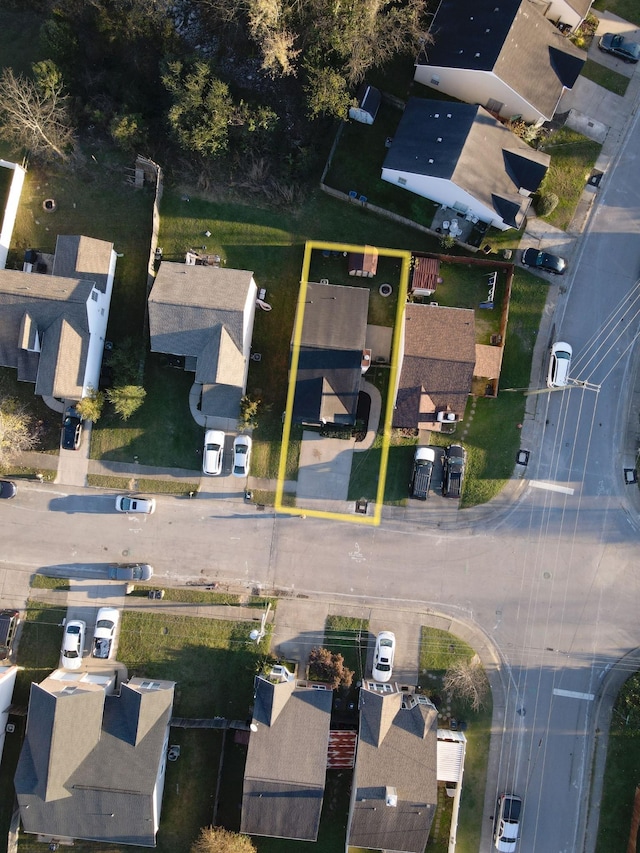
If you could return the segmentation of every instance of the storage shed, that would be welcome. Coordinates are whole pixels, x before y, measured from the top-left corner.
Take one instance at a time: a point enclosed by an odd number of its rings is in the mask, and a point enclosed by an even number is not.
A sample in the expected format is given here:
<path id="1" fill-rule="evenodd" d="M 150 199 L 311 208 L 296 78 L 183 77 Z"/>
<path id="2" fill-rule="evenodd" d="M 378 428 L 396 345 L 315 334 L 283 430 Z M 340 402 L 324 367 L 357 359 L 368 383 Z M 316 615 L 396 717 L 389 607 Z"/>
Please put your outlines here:
<path id="1" fill-rule="evenodd" d="M 358 105 L 349 109 L 349 118 L 359 122 L 371 125 L 375 121 L 381 102 L 381 94 L 379 90 L 365 83 L 360 88 L 357 94 Z"/>

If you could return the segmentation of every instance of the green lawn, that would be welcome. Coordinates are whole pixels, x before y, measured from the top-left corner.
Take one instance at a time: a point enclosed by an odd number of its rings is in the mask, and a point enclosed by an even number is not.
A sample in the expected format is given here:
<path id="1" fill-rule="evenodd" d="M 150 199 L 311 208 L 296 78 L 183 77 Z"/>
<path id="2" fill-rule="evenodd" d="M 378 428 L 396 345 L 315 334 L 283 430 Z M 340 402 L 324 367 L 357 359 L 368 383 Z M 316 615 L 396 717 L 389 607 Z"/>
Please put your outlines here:
<path id="1" fill-rule="evenodd" d="M 582 71 L 580 75 L 620 96 L 624 96 L 631 79 L 591 59 L 587 59 Z"/>
<path id="2" fill-rule="evenodd" d="M 610 730 L 602 800 L 600 805 L 598 834 L 596 853 L 616 853 L 621 850 L 626 850 L 630 832 L 636 787 L 639 783 L 638 770 L 640 759 L 639 714 L 640 674 L 633 674 L 623 687 L 614 706 Z"/>
<path id="3" fill-rule="evenodd" d="M 354 672 L 354 683 L 364 678 L 364 669 L 366 662 L 367 647 L 369 638 L 369 622 L 365 619 L 353 618 L 334 615 L 329 615 L 326 620 L 324 646 L 332 651 L 343 655 L 346 666 Z"/>
<path id="4" fill-rule="evenodd" d="M 402 437 L 394 431 L 391 441 L 384 495 L 384 503 L 392 505 L 405 505 L 408 497 L 408 485 L 411 474 L 411 467 L 417 441 L 417 437 Z M 380 470 L 383 440 L 381 435 L 377 435 L 372 447 L 366 451 L 354 453 L 349 484 L 348 500 L 353 501 L 363 498 L 374 500 L 376 496 Z"/>
<path id="5" fill-rule="evenodd" d="M 465 720 L 468 725 L 465 735 L 467 739 L 463 788 L 459 820 L 456 850 L 462 853 L 473 853 L 479 849 L 492 721 L 492 701 L 490 693 L 484 707 L 478 712 L 474 712 L 466 703 L 454 698 L 451 703 L 451 716 L 459 720 Z M 473 649 L 454 635 L 442 630 L 423 626 L 421 637 L 419 684 L 427 695 L 431 696 L 439 711 L 443 711 L 443 679 L 447 669 L 458 660 L 469 661 L 474 655 Z M 446 853 L 448 838 L 443 838 L 437 852 Z"/>
<path id="6" fill-rule="evenodd" d="M 640 8 L 636 0 L 595 0 L 592 8 L 601 12 L 606 11 L 626 20 L 640 28 Z"/>
<path id="7" fill-rule="evenodd" d="M 551 164 L 543 180 L 541 192 L 554 192 L 560 200 L 554 211 L 543 219 L 559 229 L 566 230 L 569 226 L 584 188 L 601 149 L 601 145 L 564 126 L 554 133 L 539 148 L 551 156 Z"/>

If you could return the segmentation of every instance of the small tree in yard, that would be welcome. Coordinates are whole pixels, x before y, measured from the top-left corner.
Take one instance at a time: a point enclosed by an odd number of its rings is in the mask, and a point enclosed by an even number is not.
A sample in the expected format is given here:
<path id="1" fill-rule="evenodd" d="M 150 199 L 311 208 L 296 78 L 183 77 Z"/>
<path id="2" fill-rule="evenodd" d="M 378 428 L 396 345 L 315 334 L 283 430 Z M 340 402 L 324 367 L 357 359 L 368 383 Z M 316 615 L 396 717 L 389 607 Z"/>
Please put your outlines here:
<path id="1" fill-rule="evenodd" d="M 76 410 L 81 417 L 86 420 L 90 420 L 95 423 L 101 416 L 105 400 L 105 396 L 102 392 L 90 387 L 87 395 L 80 400 L 75 406 Z"/>
<path id="2" fill-rule="evenodd" d="M 256 848 L 249 836 L 232 832 L 220 827 L 209 826 L 201 829 L 199 836 L 193 843 L 190 849 L 190 853 L 255 853 Z"/>
<path id="3" fill-rule="evenodd" d="M 316 647 L 311 650 L 309 658 L 309 677 L 314 680 L 331 683 L 333 690 L 340 686 L 347 688 L 351 686 L 353 680 L 354 672 L 345 666 L 343 656 L 338 653 L 333 653 L 326 648 Z"/>
<path id="4" fill-rule="evenodd" d="M 251 428 L 255 429 L 258 425 L 258 415 L 259 411 L 262 406 L 262 400 L 253 398 L 249 395 L 245 395 L 241 398 L 240 405 L 240 416 L 238 426 L 239 430 Z"/>
<path id="5" fill-rule="evenodd" d="M 37 431 L 34 431 L 32 419 L 23 405 L 18 401 L 10 397 L 0 400 L 0 467 L 4 466 L 16 455 L 21 452 L 30 450 L 34 448 L 38 439 Z"/>
<path id="6" fill-rule="evenodd" d="M 124 421 L 128 420 L 131 415 L 140 408 L 143 403 L 147 393 L 143 387 L 134 385 L 122 385 L 106 390 L 106 396 L 109 401 L 114 407 L 115 411 L 119 414 Z"/>
<path id="7" fill-rule="evenodd" d="M 477 712 L 483 707 L 484 700 L 489 690 L 489 684 L 483 667 L 476 654 L 470 661 L 459 661 L 446 671 L 443 683 L 445 690 L 462 700 L 470 703 L 473 710 Z"/>

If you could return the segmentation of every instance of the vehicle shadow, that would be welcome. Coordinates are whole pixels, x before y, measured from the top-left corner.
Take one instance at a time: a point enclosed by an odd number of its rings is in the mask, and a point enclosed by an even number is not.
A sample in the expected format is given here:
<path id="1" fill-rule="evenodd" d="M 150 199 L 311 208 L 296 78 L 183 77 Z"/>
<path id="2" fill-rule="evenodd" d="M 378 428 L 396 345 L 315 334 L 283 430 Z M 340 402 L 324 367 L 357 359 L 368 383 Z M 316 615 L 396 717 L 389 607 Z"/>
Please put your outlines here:
<path id="1" fill-rule="evenodd" d="M 103 495 L 92 495 L 88 496 L 78 495 L 71 495 L 60 497 L 52 498 L 49 503 L 49 510 L 56 512 L 63 512 L 69 514 L 81 513 L 102 514 L 112 514 L 116 512 L 115 507 L 115 495 L 107 494 Z"/>

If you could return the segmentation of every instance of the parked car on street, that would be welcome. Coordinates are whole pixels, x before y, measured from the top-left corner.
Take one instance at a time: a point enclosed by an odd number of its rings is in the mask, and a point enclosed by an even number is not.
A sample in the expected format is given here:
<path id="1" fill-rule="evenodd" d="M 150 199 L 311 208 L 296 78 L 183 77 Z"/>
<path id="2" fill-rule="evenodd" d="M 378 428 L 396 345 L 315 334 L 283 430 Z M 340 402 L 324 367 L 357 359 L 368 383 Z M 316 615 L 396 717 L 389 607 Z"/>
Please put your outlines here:
<path id="1" fill-rule="evenodd" d="M 624 38 L 622 35 L 610 33 L 604 33 L 598 41 L 598 46 L 601 51 L 608 53 L 617 57 L 628 63 L 637 63 L 640 59 L 640 44 Z"/>
<path id="2" fill-rule="evenodd" d="M 205 434 L 203 457 L 203 473 L 206 474 L 216 476 L 220 475 L 222 471 L 224 451 L 225 433 L 219 430 L 207 430 Z"/>
<path id="3" fill-rule="evenodd" d="M 2 479 L 0 482 L 0 499 L 10 499 L 15 497 L 17 492 L 17 487 L 16 483 L 10 480 Z"/>
<path id="4" fill-rule="evenodd" d="M 252 444 L 252 440 L 250 436 L 244 435 L 239 435 L 234 439 L 233 448 L 233 465 L 232 474 L 237 477 L 247 477 L 249 472 Z"/>
<path id="5" fill-rule="evenodd" d="M 430 490 L 433 468 L 435 461 L 435 452 L 432 448 L 424 447 L 418 447 L 415 452 L 411 480 L 409 486 L 409 492 L 411 497 L 421 500 L 426 500 Z"/>
<path id="6" fill-rule="evenodd" d="M 86 628 L 86 623 L 81 620 L 71 620 L 66 623 L 63 637 L 62 652 L 61 656 L 63 668 L 73 670 L 81 668 Z"/>
<path id="7" fill-rule="evenodd" d="M 541 251 L 534 248 L 529 248 L 522 252 L 521 260 L 523 265 L 551 273 L 555 275 L 563 275 L 566 269 L 566 260 L 559 256 Z"/>
<path id="8" fill-rule="evenodd" d="M 446 448 L 444 457 L 443 468 L 443 483 L 442 490 L 443 496 L 455 498 L 460 498 L 465 470 L 466 455 L 462 445 L 454 444 Z"/>
<path id="9" fill-rule="evenodd" d="M 550 388 L 558 388 L 567 386 L 569 380 L 569 376 L 572 354 L 572 348 L 567 342 L 557 342 L 552 345 L 550 355 L 547 379 L 547 386 Z"/>
<path id="10" fill-rule="evenodd" d="M 387 631 L 382 631 L 377 635 L 374 653 L 372 672 L 373 680 L 380 682 L 387 682 L 391 679 L 396 645 L 395 635 L 391 632 Z"/>
<path id="11" fill-rule="evenodd" d="M 129 495 L 120 495 L 116 497 L 115 506 L 117 511 L 125 513 L 130 513 L 151 514 L 155 512 L 156 504 L 155 499 L 151 498 L 138 497 Z"/>
<path id="12" fill-rule="evenodd" d="M 83 420 L 77 412 L 75 408 L 71 407 L 66 410 L 63 421 L 61 442 L 63 449 L 74 450 L 78 450 L 81 444 L 83 425 Z"/>
<path id="13" fill-rule="evenodd" d="M 0 660 L 5 660 L 11 655 L 14 637 L 19 623 L 19 611 L 10 609 L 0 610 Z"/>
<path id="14" fill-rule="evenodd" d="M 115 647 L 114 640 L 120 616 L 118 609 L 107 607 L 103 607 L 98 610 L 94 632 L 91 656 L 100 659 L 110 659 Z"/>
<path id="15" fill-rule="evenodd" d="M 498 797 L 494 822 L 494 840 L 495 848 L 502 853 L 514 853 L 519 836 L 522 801 L 520 797 L 505 793 Z"/>
<path id="16" fill-rule="evenodd" d="M 148 581 L 153 575 L 153 569 L 149 564 L 131 563 L 124 563 L 120 564 L 110 564 L 108 571 L 109 580 L 130 581 Z"/>

